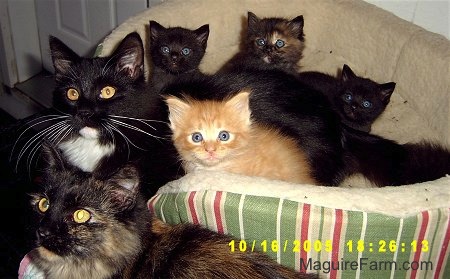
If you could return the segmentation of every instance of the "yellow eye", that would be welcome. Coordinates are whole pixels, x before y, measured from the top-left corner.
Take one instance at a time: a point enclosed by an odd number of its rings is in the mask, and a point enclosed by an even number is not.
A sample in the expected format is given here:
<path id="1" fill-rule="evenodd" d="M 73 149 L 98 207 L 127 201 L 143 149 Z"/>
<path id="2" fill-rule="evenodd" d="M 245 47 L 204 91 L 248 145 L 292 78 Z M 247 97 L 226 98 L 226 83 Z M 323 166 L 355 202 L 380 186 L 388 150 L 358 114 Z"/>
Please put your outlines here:
<path id="1" fill-rule="evenodd" d="M 45 213 L 48 209 L 50 206 L 50 204 L 48 200 L 49 199 L 43 198 L 41 199 L 40 199 L 38 203 L 38 207 L 39 211 L 42 211 L 40 212 Z"/>
<path id="2" fill-rule="evenodd" d="M 108 99 L 114 96 L 116 90 L 114 90 L 116 89 L 110 86 L 105 86 L 107 87 L 104 87 L 101 91 L 100 97 L 103 99 Z"/>
<path id="3" fill-rule="evenodd" d="M 90 214 L 87 210 L 81 209 L 77 210 L 76 210 L 73 215 L 73 218 L 76 223 L 83 223 L 87 222 L 90 218 Z"/>
<path id="4" fill-rule="evenodd" d="M 67 90 L 67 98 L 70 100 L 74 101 L 78 100 L 79 96 L 79 92 L 75 89 L 73 88 L 71 88 Z"/>

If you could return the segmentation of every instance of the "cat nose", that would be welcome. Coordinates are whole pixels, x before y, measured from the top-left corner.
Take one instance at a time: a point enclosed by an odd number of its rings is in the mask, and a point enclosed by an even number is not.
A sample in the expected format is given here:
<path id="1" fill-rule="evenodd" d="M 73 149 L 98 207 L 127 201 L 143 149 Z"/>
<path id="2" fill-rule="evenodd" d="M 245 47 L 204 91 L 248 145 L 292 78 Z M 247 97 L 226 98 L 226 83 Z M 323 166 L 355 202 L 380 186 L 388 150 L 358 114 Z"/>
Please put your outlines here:
<path id="1" fill-rule="evenodd" d="M 204 147 L 204 149 L 208 152 L 212 152 L 216 151 L 216 146 L 214 144 L 206 143 Z"/>
<path id="2" fill-rule="evenodd" d="M 83 118 L 87 118 L 91 117 L 94 113 L 92 111 L 88 110 L 79 110 L 78 112 L 78 116 L 79 115 Z"/>
<path id="3" fill-rule="evenodd" d="M 37 229 L 36 234 L 37 232 L 37 237 L 40 238 L 45 238 L 49 236 L 50 235 L 50 231 L 49 229 L 44 227 L 41 227 Z"/>

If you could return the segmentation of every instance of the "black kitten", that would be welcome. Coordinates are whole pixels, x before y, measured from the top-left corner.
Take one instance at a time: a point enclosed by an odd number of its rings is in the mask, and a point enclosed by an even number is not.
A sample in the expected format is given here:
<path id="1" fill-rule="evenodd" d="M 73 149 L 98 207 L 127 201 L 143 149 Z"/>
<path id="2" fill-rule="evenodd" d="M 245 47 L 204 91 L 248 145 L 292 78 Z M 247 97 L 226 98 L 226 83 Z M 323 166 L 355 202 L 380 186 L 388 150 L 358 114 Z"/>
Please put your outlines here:
<path id="1" fill-rule="evenodd" d="M 396 85 L 394 82 L 390 82 L 381 84 L 370 79 L 357 76 L 348 65 L 344 65 L 341 74 L 340 79 L 330 75 L 318 72 L 303 72 L 298 75 L 301 81 L 315 89 L 326 95 L 340 116 L 343 123 L 352 128 L 366 132 L 370 132 L 373 123 L 384 111 L 389 102 Z"/>
<path id="2" fill-rule="evenodd" d="M 106 180 L 102 181 L 75 169 L 71 170 L 66 168 L 55 150 L 49 149 L 51 165 L 46 173 L 43 192 L 32 196 L 32 205 L 36 210 L 40 220 L 37 232 L 37 247 L 29 253 L 32 263 L 48 278 L 66 279 L 71 278 L 204 278 L 318 278 L 317 275 L 300 273 L 279 264 L 265 254 L 257 252 L 231 253 L 229 245 L 232 238 L 195 225 L 183 224 L 171 226 L 151 217 L 146 204 L 146 200 L 138 193 L 139 175 L 134 167 L 126 166 Z"/>
<path id="3" fill-rule="evenodd" d="M 54 94 L 54 104 L 57 114 L 43 116 L 42 118 L 33 120 L 32 125 L 41 130 L 34 136 L 34 140 L 26 143 L 23 150 L 29 149 L 34 153 L 44 139 L 56 145 L 70 164 L 86 172 L 94 172 L 98 177 L 107 176 L 115 171 L 128 161 L 137 161 L 144 168 L 146 176 L 144 180 L 150 184 L 153 192 L 161 185 L 177 177 L 176 152 L 173 148 L 173 162 L 171 158 L 172 145 L 169 139 L 170 132 L 167 126 L 167 114 L 164 102 L 146 86 L 144 79 L 144 53 L 142 41 L 137 33 L 130 33 L 123 40 L 109 57 L 88 58 L 80 57 L 56 37 L 50 37 L 50 46 L 55 72 L 56 88 Z M 49 127 L 41 128 L 40 124 L 49 124 Z"/>
<path id="4" fill-rule="evenodd" d="M 246 36 L 243 40 L 242 50 L 227 62 L 222 69 L 222 71 L 228 71 L 234 68 L 247 68 L 274 69 L 278 69 L 290 72 L 298 72 L 298 63 L 302 56 L 302 52 L 304 47 L 304 35 L 303 31 L 304 21 L 303 16 L 298 16 L 291 20 L 275 17 L 259 19 L 253 12 L 248 12 L 248 23 Z"/>
<path id="5" fill-rule="evenodd" d="M 250 108 L 255 122 L 271 126 L 296 140 L 302 151 L 306 152 L 315 180 L 322 185 L 339 185 L 344 178 L 355 173 L 361 173 L 378 186 L 401 185 L 437 179 L 450 173 L 450 152 L 447 148 L 437 145 L 428 143 L 408 144 L 399 144 L 393 141 L 355 130 L 342 125 L 340 118 L 327 98 L 322 94 L 299 81 L 297 77 L 278 70 L 268 70 L 247 69 L 224 74 L 219 73 L 210 77 L 199 79 L 180 80 L 166 88 L 165 93 L 175 96 L 189 95 L 199 99 L 223 99 L 239 92 L 244 89 L 250 92 Z"/>
<path id="6" fill-rule="evenodd" d="M 166 28 L 155 21 L 150 21 L 150 52 L 152 64 L 152 68 L 151 81 L 157 90 L 161 89 L 164 85 L 180 75 L 185 74 L 196 74 L 200 73 L 199 69 L 199 65 L 205 53 L 209 34 L 209 25 L 206 24 L 195 30 L 192 30 L 179 27 L 172 27 Z"/>

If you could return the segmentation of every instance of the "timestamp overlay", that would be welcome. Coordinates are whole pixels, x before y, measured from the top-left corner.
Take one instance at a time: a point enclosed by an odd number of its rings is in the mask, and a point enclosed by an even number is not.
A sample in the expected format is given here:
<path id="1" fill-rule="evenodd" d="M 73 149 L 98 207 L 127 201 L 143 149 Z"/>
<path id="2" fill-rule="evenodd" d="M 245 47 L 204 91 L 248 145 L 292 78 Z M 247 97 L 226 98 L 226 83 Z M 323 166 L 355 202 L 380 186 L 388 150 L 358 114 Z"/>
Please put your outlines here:
<path id="1" fill-rule="evenodd" d="M 341 278 L 365 278 L 372 277 L 376 271 L 378 278 L 401 278 L 405 277 L 420 278 L 433 278 L 439 268 L 439 260 L 442 256 L 442 251 L 448 250 L 444 242 L 443 249 L 431 244 L 436 241 L 436 235 L 427 235 L 425 227 L 418 227 L 418 231 L 408 231 L 401 229 L 405 225 L 401 219 L 396 230 L 386 228 L 383 238 L 369 233 L 371 228 L 366 224 L 366 231 L 352 234 L 347 225 L 346 238 L 336 238 L 342 235 L 336 232 L 343 230 L 334 226 L 334 234 L 328 239 L 311 239 L 305 234 L 297 239 L 290 239 L 232 240 L 228 245 L 231 253 L 261 251 L 281 260 L 288 257 L 294 257 L 297 264 L 296 269 L 310 272 L 315 271 L 330 274 L 330 278 L 335 278 L 337 274 L 341 274 Z M 448 235 L 443 240 L 448 242 Z M 431 242 L 427 237 L 432 238 Z"/>

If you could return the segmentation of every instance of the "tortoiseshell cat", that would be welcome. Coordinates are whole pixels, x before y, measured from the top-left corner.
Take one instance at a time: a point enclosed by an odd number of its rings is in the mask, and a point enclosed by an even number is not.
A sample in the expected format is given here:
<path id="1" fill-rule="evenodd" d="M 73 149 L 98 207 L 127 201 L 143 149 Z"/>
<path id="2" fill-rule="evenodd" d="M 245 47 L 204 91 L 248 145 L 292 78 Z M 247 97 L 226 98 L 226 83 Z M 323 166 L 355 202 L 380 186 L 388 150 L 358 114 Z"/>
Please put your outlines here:
<path id="1" fill-rule="evenodd" d="M 163 184 L 178 177 L 179 165 L 176 158 L 176 151 L 169 139 L 170 131 L 166 124 L 168 120 L 164 101 L 147 86 L 144 79 L 144 52 L 143 45 L 138 33 L 134 32 L 126 36 L 110 56 L 91 58 L 80 57 L 56 37 L 50 37 L 50 46 L 55 72 L 56 85 L 53 104 L 57 113 L 53 115 L 46 115 L 32 121 L 32 125 L 40 131 L 27 142 L 21 150 L 22 155 L 29 149 L 33 157 L 44 139 L 58 146 L 69 163 L 86 172 L 93 172 L 100 178 L 114 172 L 128 161 L 136 161 L 147 175 L 143 179 L 150 193 L 154 193 Z M 40 125 L 49 125 L 43 129 Z"/>
<path id="2" fill-rule="evenodd" d="M 248 12 L 248 23 L 246 35 L 242 42 L 241 51 L 234 56 L 222 67 L 221 71 L 229 71 L 236 68 L 241 68 L 277 69 L 294 73 L 298 71 L 298 63 L 302 56 L 304 45 L 304 34 L 303 30 L 304 24 L 304 20 L 302 15 L 298 16 L 291 20 L 276 17 L 264 18 L 260 19 L 253 12 Z"/>
<path id="3" fill-rule="evenodd" d="M 306 156 L 293 139 L 283 135 L 275 129 L 252 123 L 249 105 L 249 93 L 244 91 L 228 99 L 221 101 L 204 100 L 200 101 L 189 98 L 181 99 L 169 96 L 166 100 L 169 110 L 169 118 L 173 135 L 173 140 L 183 162 L 184 168 L 188 172 L 198 169 L 219 170 L 251 176 L 257 176 L 297 183 L 317 184 L 312 177 L 310 167 Z"/>
<path id="4" fill-rule="evenodd" d="M 340 116 L 343 123 L 352 128 L 366 132 L 370 132 L 373 123 L 384 111 L 390 100 L 390 98 L 395 88 L 396 83 L 391 82 L 380 84 L 370 79 L 357 76 L 348 65 L 344 65 L 342 69 L 340 79 L 324 73 L 316 72 L 303 72 L 298 75 L 299 79 L 306 84 L 326 95 Z"/>
<path id="5" fill-rule="evenodd" d="M 192 30 L 180 27 L 172 27 L 166 28 L 155 21 L 150 21 L 149 30 L 150 28 L 150 51 L 152 66 L 151 80 L 157 91 L 164 87 L 164 85 L 181 75 L 188 74 L 200 74 L 199 65 L 205 53 L 209 34 L 209 25 L 206 24 L 195 30 Z"/>
<path id="6" fill-rule="evenodd" d="M 90 175 L 75 169 L 67 168 L 55 149 L 49 149 L 51 165 L 46 173 L 43 193 L 33 194 L 31 204 L 36 209 L 40 222 L 36 233 L 37 237 L 36 248 L 29 253 L 30 262 L 40 270 L 49 279 L 93 278 L 97 279 L 110 278 L 136 279 L 143 278 L 231 278 L 319 278 L 314 274 L 300 273 L 279 264 L 263 253 L 256 252 L 232 253 L 229 246 L 232 237 L 214 232 L 196 225 L 182 224 L 171 226 L 152 217 L 146 205 L 146 201 L 139 193 L 139 174 L 133 166 L 129 165 L 122 168 L 115 174 L 106 180 L 98 180 Z"/>

